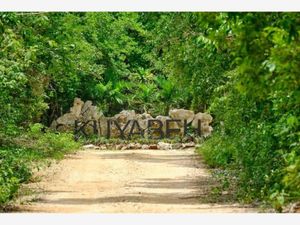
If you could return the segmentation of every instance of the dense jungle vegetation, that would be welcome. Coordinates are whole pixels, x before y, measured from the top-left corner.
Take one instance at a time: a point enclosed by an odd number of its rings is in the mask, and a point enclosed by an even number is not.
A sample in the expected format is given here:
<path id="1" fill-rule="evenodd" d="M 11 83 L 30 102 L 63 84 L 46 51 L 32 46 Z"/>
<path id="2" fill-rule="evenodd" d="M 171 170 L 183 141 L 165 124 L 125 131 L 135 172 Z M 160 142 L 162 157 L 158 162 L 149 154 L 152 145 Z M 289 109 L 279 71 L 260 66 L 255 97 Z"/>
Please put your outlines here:
<path id="1" fill-rule="evenodd" d="M 296 13 L 0 13 L 0 205 L 7 202 L 15 196 L 21 183 L 29 180 L 33 163 L 50 157 L 57 157 L 76 148 L 78 144 L 73 141 L 72 134 L 56 134 L 41 128 L 49 126 L 52 120 L 68 110 L 75 97 L 93 101 L 106 115 L 112 115 L 124 109 L 133 109 L 139 112 L 147 111 L 154 115 L 167 113 L 170 108 L 183 108 L 212 113 L 214 120 L 214 134 L 206 139 L 199 151 L 211 167 L 222 168 L 227 174 L 225 178 L 236 184 L 238 198 L 247 202 L 267 202 L 280 211 L 286 203 L 299 201 L 300 197 L 300 23 L 300 14 Z"/>

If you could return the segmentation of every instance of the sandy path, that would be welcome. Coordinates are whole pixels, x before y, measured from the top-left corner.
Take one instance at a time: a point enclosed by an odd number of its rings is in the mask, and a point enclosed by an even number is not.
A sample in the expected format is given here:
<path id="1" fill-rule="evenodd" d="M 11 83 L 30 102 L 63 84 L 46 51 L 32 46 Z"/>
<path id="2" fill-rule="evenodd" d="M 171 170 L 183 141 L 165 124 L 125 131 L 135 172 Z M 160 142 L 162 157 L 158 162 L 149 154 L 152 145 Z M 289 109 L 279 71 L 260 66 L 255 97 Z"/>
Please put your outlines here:
<path id="1" fill-rule="evenodd" d="M 74 155 L 69 156 L 58 164 L 47 169 L 47 177 L 40 182 L 31 184 L 31 188 L 43 191 L 29 196 L 35 200 L 20 206 L 20 211 L 49 212 L 108 212 L 117 213 L 126 212 L 130 213 L 147 212 L 155 212 L 159 213 L 170 212 L 252 212 L 256 210 L 249 208 L 244 208 L 236 204 L 209 204 L 203 201 L 206 197 L 210 187 L 213 183 L 212 179 L 192 148 L 188 150 L 172 150 L 168 151 L 160 150 L 141 150 L 107 151 L 91 150 L 81 151 Z"/>

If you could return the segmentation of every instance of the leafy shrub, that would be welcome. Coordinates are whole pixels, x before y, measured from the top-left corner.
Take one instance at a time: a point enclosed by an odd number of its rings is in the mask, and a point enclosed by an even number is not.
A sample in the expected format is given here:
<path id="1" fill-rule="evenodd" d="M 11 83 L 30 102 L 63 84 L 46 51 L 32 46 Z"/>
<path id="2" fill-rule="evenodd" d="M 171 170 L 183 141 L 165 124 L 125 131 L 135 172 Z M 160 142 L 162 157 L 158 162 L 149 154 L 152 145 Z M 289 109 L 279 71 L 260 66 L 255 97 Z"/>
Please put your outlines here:
<path id="1" fill-rule="evenodd" d="M 23 159 L 24 153 L 24 149 L 5 148 L 1 148 L 0 151 L 0 205 L 6 202 L 14 197 L 20 185 L 20 183 L 28 181 L 31 176 L 31 171 L 27 161 Z"/>
<path id="2" fill-rule="evenodd" d="M 3 205 L 14 198 L 21 184 L 28 181 L 32 175 L 32 170 L 36 165 L 37 162 L 43 162 L 45 159 L 50 158 L 61 159 L 66 153 L 70 153 L 79 148 L 80 144 L 79 142 L 75 142 L 72 134 L 66 133 L 55 133 L 47 131 L 43 132 L 42 133 L 43 125 L 39 124 L 32 124 L 29 128 L 27 133 L 14 137 L 7 138 L 0 146 L 0 206 Z"/>
<path id="3" fill-rule="evenodd" d="M 215 123 L 216 125 L 214 135 L 206 141 L 199 150 L 210 166 L 216 167 L 220 167 L 233 174 L 237 177 L 237 191 L 240 199 L 252 202 L 258 200 L 264 200 L 273 205 L 276 210 L 281 211 L 283 206 L 290 201 L 298 201 L 300 196 L 299 187 L 299 143 L 296 129 L 298 125 L 290 116 L 280 115 L 274 115 L 271 110 L 267 110 L 269 106 L 267 101 L 260 102 L 239 93 L 232 85 L 234 81 L 219 89 L 230 92 L 224 96 L 215 99 L 210 108 L 216 118 Z"/>

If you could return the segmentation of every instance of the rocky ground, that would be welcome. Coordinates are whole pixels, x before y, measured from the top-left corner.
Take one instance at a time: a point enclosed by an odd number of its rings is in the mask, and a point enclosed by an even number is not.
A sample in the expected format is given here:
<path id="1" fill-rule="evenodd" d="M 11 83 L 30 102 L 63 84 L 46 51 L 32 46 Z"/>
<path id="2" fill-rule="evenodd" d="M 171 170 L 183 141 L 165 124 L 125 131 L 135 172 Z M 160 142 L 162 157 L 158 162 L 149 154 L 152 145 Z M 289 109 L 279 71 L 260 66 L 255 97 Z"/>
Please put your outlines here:
<path id="1" fill-rule="evenodd" d="M 140 213 L 153 212 L 157 213 L 200 212 L 257 212 L 257 209 L 237 204 L 237 203 L 211 199 L 210 192 L 216 184 L 209 172 L 196 154 L 193 148 L 178 150 L 106 150 L 86 149 L 68 157 L 57 164 L 42 172 L 43 178 L 38 182 L 26 185 L 35 192 L 21 198 L 18 210 L 24 212 L 79 212 Z"/>

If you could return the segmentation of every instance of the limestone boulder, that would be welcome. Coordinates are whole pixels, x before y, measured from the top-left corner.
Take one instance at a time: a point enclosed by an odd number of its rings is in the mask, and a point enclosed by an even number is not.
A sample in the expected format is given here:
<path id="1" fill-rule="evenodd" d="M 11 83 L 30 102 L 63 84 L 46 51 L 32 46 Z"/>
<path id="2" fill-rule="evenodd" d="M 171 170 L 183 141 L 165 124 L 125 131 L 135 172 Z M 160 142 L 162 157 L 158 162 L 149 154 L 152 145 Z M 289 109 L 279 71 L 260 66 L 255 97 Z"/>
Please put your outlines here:
<path id="1" fill-rule="evenodd" d="M 154 118 L 150 115 L 151 114 L 145 113 L 141 114 L 137 114 L 136 116 L 136 119 L 138 122 L 141 128 L 144 130 L 146 129 L 148 125 L 148 121 Z"/>
<path id="2" fill-rule="evenodd" d="M 183 121 L 186 120 L 187 120 L 187 123 L 189 123 L 193 121 L 194 117 L 194 115 L 195 115 L 193 111 L 184 109 L 173 109 L 169 111 L 169 116 L 173 119 L 178 119 L 182 121 L 181 126 L 183 125 Z"/>
<path id="3" fill-rule="evenodd" d="M 82 148 L 85 150 L 91 149 L 95 150 L 99 150 L 100 148 L 101 147 L 91 144 L 86 144 L 88 145 L 84 145 Z"/>
<path id="4" fill-rule="evenodd" d="M 82 108 L 81 113 L 82 116 L 84 121 L 91 120 L 98 120 L 101 116 L 102 118 L 103 114 L 97 107 L 92 105 L 92 101 L 89 101 L 89 100 L 85 102 Z"/>
<path id="5" fill-rule="evenodd" d="M 81 114 L 84 116 L 89 110 L 92 105 L 92 101 L 89 100 L 87 101 L 83 104 L 83 106 L 81 110 Z"/>
<path id="6" fill-rule="evenodd" d="M 141 149 L 142 147 L 143 146 L 139 143 L 135 143 L 135 149 Z"/>
<path id="7" fill-rule="evenodd" d="M 107 120 L 111 118 L 105 117 L 104 116 L 99 119 L 99 123 L 97 124 L 99 124 L 100 136 L 106 136 L 107 134 Z"/>
<path id="8" fill-rule="evenodd" d="M 116 126 L 114 122 L 115 118 L 116 117 L 101 117 L 99 121 L 100 125 L 101 132 L 101 136 L 107 136 L 108 128 L 108 122 L 110 119 L 110 128 L 109 133 L 110 131 L 110 136 L 111 138 L 115 138 L 120 136 L 120 132 Z M 122 129 L 124 125 L 123 123 L 119 123 L 119 125 L 121 128 Z"/>
<path id="9" fill-rule="evenodd" d="M 144 150 L 149 149 L 149 145 L 144 144 L 141 146 L 141 150 L 142 149 Z"/>
<path id="10" fill-rule="evenodd" d="M 95 120 L 98 120 L 102 117 L 104 117 L 103 113 L 101 113 L 103 112 L 99 110 L 97 106 L 92 106 L 91 109 L 91 118 Z"/>
<path id="11" fill-rule="evenodd" d="M 58 124 L 56 120 L 53 120 L 50 126 L 50 129 L 55 130 L 56 130 L 56 128 Z"/>
<path id="12" fill-rule="evenodd" d="M 70 108 L 70 112 L 63 115 L 56 119 L 55 122 L 53 120 L 51 127 L 55 129 L 58 127 L 65 127 L 70 126 L 74 127 L 75 123 L 75 120 L 79 119 L 81 114 L 81 110 L 84 103 L 80 98 L 75 98 L 73 104 L 74 105 Z"/>
<path id="13" fill-rule="evenodd" d="M 193 142 L 187 142 L 189 143 L 184 143 L 182 144 L 182 148 L 191 148 L 195 147 L 195 143 Z"/>
<path id="14" fill-rule="evenodd" d="M 163 150 L 171 150 L 172 148 L 172 144 L 163 142 L 158 142 L 157 146 L 158 144 L 158 149 Z"/>
<path id="15" fill-rule="evenodd" d="M 166 116 L 157 116 L 156 119 L 161 120 L 163 124 L 163 130 L 166 135 L 166 126 L 167 122 L 165 121 L 170 120 L 173 118 Z M 174 122 L 169 122 L 169 128 L 172 129 L 178 129 L 182 130 L 180 131 L 182 134 L 183 130 L 183 127 L 181 127 L 181 123 L 179 122 L 178 122 L 172 121 Z M 169 135 L 172 136 L 178 136 L 179 133 L 177 132 L 173 132 Z"/>
<path id="16" fill-rule="evenodd" d="M 154 119 L 160 120 L 163 124 L 163 130 L 165 133 L 166 129 L 166 122 L 167 120 L 171 120 L 172 118 L 168 116 L 162 116 L 160 115 L 158 116 Z M 169 122 L 169 127 L 173 129 L 175 129 L 179 128 L 179 124 L 175 122 L 171 122 L 170 124 Z"/>
<path id="17" fill-rule="evenodd" d="M 172 144 L 172 149 L 181 149 L 182 147 L 182 143 L 176 143 Z"/>
<path id="18" fill-rule="evenodd" d="M 78 124 L 82 124 L 90 120 L 99 120 L 103 115 L 101 111 L 95 106 L 93 106 L 91 101 L 86 101 L 85 103 L 79 98 L 75 98 L 73 104 L 74 105 L 70 108 L 70 112 L 66 113 L 58 118 L 52 122 L 51 127 L 53 129 L 55 129 L 61 131 L 70 131 L 74 130 L 75 120 L 77 120 Z M 93 134 L 94 132 L 94 123 L 92 122 L 88 122 L 90 123 L 86 125 L 84 130 L 85 130 L 87 134 Z M 95 125 L 97 126 L 97 130 L 101 130 L 98 123 Z"/>
<path id="19" fill-rule="evenodd" d="M 198 126 L 198 122 L 200 119 L 201 123 L 201 134 L 205 137 L 210 136 L 213 129 L 209 124 L 211 123 L 213 119 L 211 115 L 207 113 L 203 113 L 199 112 L 194 117 L 194 119 L 192 123 L 192 127 L 197 128 Z"/>
<path id="20" fill-rule="evenodd" d="M 83 128 L 86 134 L 90 135 L 94 134 L 98 135 L 100 134 L 99 125 L 97 122 L 95 124 L 94 121 L 90 121 L 83 127 L 85 128 Z M 85 122 L 79 122 L 79 126 L 84 123 L 87 121 L 83 121 Z M 95 127 L 96 125 L 96 130 L 95 129 L 94 125 Z M 96 133 L 94 132 L 96 131 Z"/>
<path id="21" fill-rule="evenodd" d="M 58 124 L 65 125 L 69 125 L 73 126 L 75 125 L 75 121 L 78 117 L 73 113 L 67 113 L 63 115 L 56 120 L 57 125 Z"/>
<path id="22" fill-rule="evenodd" d="M 85 114 L 82 114 L 83 118 L 84 121 L 91 120 L 97 120 L 101 117 L 103 116 L 102 112 L 98 110 L 99 109 L 95 106 L 90 106 L 86 112 Z"/>
<path id="23" fill-rule="evenodd" d="M 73 103 L 73 107 L 70 108 L 70 113 L 74 114 L 77 118 L 80 116 L 82 108 L 84 104 L 84 102 L 79 98 L 75 98 Z"/>
<path id="24" fill-rule="evenodd" d="M 212 131 L 213 131 L 213 128 L 210 126 L 206 124 L 202 125 L 201 126 L 201 132 L 204 137 L 206 137 L 210 136 Z"/>
<path id="25" fill-rule="evenodd" d="M 134 110 L 125 110 L 121 111 L 118 115 L 117 113 L 114 117 L 114 119 L 116 119 L 118 123 L 126 124 L 128 120 L 132 120 L 136 119 L 136 114 Z"/>
<path id="26" fill-rule="evenodd" d="M 200 113 L 195 114 L 194 119 L 192 123 L 193 128 L 194 127 L 197 127 L 198 125 L 198 120 L 202 121 L 201 122 L 201 123 L 205 123 L 209 124 L 211 123 L 213 119 L 211 115 L 207 113 L 203 113 L 199 112 Z"/>

